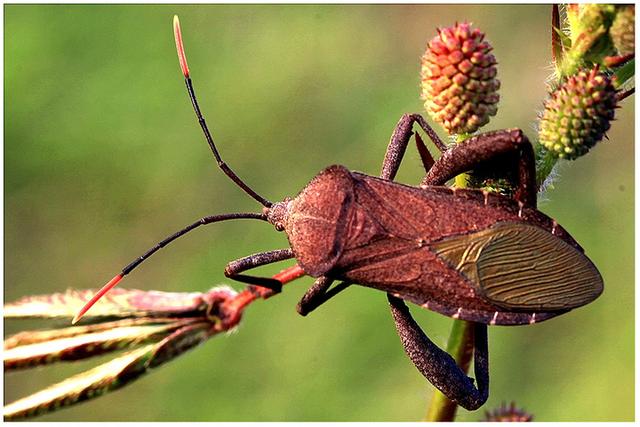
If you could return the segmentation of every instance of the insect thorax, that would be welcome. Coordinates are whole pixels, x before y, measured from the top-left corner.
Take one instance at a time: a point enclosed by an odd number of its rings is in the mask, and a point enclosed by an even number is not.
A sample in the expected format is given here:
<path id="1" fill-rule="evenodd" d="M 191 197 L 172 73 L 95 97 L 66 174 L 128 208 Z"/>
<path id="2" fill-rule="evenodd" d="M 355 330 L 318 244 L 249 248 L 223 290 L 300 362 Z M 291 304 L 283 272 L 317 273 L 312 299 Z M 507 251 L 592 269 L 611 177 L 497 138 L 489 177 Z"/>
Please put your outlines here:
<path id="1" fill-rule="evenodd" d="M 283 215 L 284 228 L 299 264 L 309 275 L 316 277 L 323 275 L 333 266 L 340 255 L 344 244 L 344 238 L 343 233 L 347 226 L 348 213 L 353 201 L 353 178 L 350 172 L 343 166 L 334 165 L 323 170 L 292 200 L 286 204 L 286 211 Z"/>

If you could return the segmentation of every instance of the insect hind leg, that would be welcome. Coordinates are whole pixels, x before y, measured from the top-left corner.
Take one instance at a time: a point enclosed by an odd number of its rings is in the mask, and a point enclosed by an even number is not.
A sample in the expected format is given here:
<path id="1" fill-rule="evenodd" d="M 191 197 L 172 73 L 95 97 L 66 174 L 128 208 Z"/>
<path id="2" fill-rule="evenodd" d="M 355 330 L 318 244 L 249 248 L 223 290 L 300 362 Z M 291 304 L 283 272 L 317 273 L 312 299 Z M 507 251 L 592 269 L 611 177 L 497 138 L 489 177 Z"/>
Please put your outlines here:
<path id="1" fill-rule="evenodd" d="M 407 307 L 402 300 L 387 294 L 398 333 L 401 339 L 405 351 L 416 367 L 426 379 L 451 400 L 468 410 L 476 410 L 485 403 L 488 397 L 489 384 L 488 359 L 487 325 L 476 323 L 474 330 L 474 371 L 476 376 L 477 386 L 456 363 L 452 357 L 433 343 L 424 333 L 412 317 Z"/>
<path id="2" fill-rule="evenodd" d="M 537 192 L 534 151 L 529 140 L 520 129 L 505 129 L 476 136 L 456 145 L 444 152 L 441 158 L 436 161 L 423 180 L 421 185 L 442 185 L 459 174 L 489 165 L 494 166 L 508 179 L 516 178 L 514 184 L 517 188 L 514 198 L 526 205 L 535 208 Z M 499 160 L 509 160 L 506 164 L 500 164 Z"/>

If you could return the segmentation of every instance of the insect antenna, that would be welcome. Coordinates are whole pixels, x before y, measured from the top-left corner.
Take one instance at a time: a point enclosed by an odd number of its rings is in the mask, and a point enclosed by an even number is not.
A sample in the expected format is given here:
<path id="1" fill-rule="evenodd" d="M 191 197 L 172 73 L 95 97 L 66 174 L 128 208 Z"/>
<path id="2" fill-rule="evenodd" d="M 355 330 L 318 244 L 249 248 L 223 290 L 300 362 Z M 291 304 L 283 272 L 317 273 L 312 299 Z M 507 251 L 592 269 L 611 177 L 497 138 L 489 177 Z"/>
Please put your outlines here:
<path id="1" fill-rule="evenodd" d="M 267 221 L 267 216 L 263 213 L 231 213 L 204 217 L 171 235 L 159 242 L 125 267 L 96 293 L 83 307 L 76 315 L 72 321 L 73 325 L 103 296 L 120 282 L 124 276 L 128 274 L 157 251 L 173 241 L 198 227 L 202 225 L 234 219 L 257 219 Z"/>
<path id="2" fill-rule="evenodd" d="M 197 118 L 206 138 L 208 144 L 216 160 L 218 165 L 227 176 L 244 191 L 253 198 L 264 206 L 268 208 L 272 206 L 271 202 L 259 195 L 237 176 L 232 170 L 221 158 L 198 104 L 191 79 L 182 41 L 182 36 L 178 17 L 175 15 L 173 21 L 174 34 L 179 61 L 189 96 Z"/>

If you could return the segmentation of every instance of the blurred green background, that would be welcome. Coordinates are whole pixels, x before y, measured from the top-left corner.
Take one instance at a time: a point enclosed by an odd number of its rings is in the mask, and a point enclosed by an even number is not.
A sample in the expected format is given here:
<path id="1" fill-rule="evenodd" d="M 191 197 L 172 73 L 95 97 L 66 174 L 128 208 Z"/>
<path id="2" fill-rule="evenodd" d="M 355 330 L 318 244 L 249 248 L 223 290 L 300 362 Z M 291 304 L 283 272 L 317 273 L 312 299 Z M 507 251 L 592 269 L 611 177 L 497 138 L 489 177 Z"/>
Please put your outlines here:
<path id="1" fill-rule="evenodd" d="M 437 27 L 467 20 L 483 29 L 494 46 L 502 84 L 500 111 L 484 130 L 520 127 L 533 138 L 535 120 L 545 95 L 545 80 L 550 74 L 550 6 L 478 5 L 379 6 L 359 5 L 130 6 L 5 5 L 5 145 L 5 301 L 26 295 L 100 286 L 126 264 L 164 236 L 206 214 L 260 209 L 217 169 L 193 116 L 178 66 L 171 27 L 173 13 L 180 16 L 191 70 L 202 107 L 227 162 L 260 193 L 275 201 L 296 193 L 322 168 L 334 162 L 377 175 L 391 131 L 402 113 L 423 111 L 419 95 L 419 59 Z M 410 421 L 423 419 L 433 390 L 406 358 L 394 329 L 384 293 L 354 286 L 305 319 L 295 313 L 295 303 L 312 281 L 306 277 L 286 287 L 282 295 L 250 306 L 237 333 L 216 338 L 126 388 L 105 397 L 39 418 L 43 420 L 232 421 Z M 554 190 L 547 193 L 540 209 L 560 222 L 578 240 L 605 277 L 605 292 L 596 302 L 554 320 L 529 327 L 490 327 L 491 387 L 489 402 L 478 413 L 460 411 L 458 420 L 473 421 L 504 401 L 515 401 L 542 421 L 634 420 L 634 100 L 633 96 L 624 102 L 606 141 L 576 163 L 563 165 Z M 162 251 L 123 282 L 124 287 L 190 292 L 229 282 L 222 274 L 225 262 L 248 254 L 287 246 L 285 236 L 262 223 L 232 222 L 199 230 Z M 5 403 L 96 363 L 92 361 L 6 375 Z M 451 326 L 451 319 L 413 307 L 414 314 L 434 341 L 444 346 Z M 411 148 L 398 180 L 414 184 L 421 176 L 420 159 Z M 284 263 L 261 270 L 269 276 L 289 264 Z M 23 324 L 9 321 L 4 333 L 16 332 Z"/>

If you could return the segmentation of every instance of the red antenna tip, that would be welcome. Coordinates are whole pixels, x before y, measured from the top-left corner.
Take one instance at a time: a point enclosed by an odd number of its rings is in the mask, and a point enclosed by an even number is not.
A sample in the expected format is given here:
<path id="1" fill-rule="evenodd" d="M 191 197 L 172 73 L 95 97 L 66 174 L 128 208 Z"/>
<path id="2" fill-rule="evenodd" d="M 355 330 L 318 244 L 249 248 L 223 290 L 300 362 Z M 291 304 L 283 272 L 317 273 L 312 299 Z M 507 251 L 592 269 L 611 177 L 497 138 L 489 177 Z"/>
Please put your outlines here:
<path id="1" fill-rule="evenodd" d="M 182 37 L 179 19 L 177 15 L 174 15 L 173 24 L 174 36 L 179 60 L 181 69 L 183 74 L 185 78 L 189 78 L 189 70 L 183 45 L 182 41 Z"/>
<path id="2" fill-rule="evenodd" d="M 72 320 L 72 324 L 77 323 L 84 315 L 101 297 L 118 284 L 119 281 L 123 278 L 123 274 L 121 273 L 113 278 L 96 293 L 82 308 L 76 315 Z"/>

